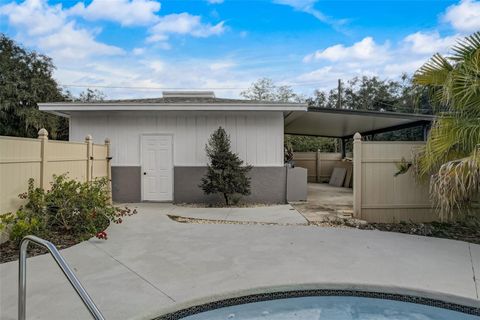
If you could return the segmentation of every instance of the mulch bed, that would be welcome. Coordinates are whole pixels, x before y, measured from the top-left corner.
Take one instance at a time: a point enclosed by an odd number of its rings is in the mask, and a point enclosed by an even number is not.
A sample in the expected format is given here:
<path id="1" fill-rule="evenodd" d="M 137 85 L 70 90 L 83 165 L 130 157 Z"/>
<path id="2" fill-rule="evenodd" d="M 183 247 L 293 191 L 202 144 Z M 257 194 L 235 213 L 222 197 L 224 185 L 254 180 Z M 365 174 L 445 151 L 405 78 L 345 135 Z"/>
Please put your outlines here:
<path id="1" fill-rule="evenodd" d="M 397 223 L 393 224 L 381 223 L 371 223 L 359 226 L 358 229 L 371 230 L 375 230 L 404 233 L 414 235 L 442 238 L 468 242 L 476 244 L 480 244 L 480 220 L 471 220 L 468 222 L 442 223 L 438 222 L 426 223 Z"/>
<path id="2" fill-rule="evenodd" d="M 64 234 L 53 232 L 45 239 L 51 242 L 59 249 L 64 249 L 74 245 L 83 241 L 78 235 Z M 19 256 L 19 244 L 12 241 L 8 241 L 0 244 L 0 263 L 4 263 L 12 261 L 18 260 Z M 49 252 L 41 247 L 34 244 L 29 245 L 28 254 L 29 257 L 44 254 Z"/>

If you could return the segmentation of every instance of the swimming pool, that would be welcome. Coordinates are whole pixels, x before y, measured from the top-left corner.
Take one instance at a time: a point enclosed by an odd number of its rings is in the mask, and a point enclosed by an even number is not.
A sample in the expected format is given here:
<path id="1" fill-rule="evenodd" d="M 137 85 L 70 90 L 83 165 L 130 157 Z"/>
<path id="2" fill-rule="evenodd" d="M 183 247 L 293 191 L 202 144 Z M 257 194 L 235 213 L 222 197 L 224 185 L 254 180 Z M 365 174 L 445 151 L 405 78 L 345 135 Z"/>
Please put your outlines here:
<path id="1" fill-rule="evenodd" d="M 358 297 L 300 297 L 258 302 L 221 308 L 185 317 L 184 320 L 223 320 L 228 319 L 251 320 L 313 320 L 317 319 L 334 320 L 454 320 L 480 320 L 479 316 L 472 315 L 430 306 L 406 302 L 381 299 Z"/>
<path id="2" fill-rule="evenodd" d="M 453 304 L 431 299 L 390 294 L 380 294 L 360 292 L 348 292 L 344 295 L 325 294 L 313 295 L 311 292 L 303 295 L 299 293 L 287 293 L 263 294 L 229 299 L 192 307 L 163 316 L 157 319 L 215 320 L 341 320 L 480 320 L 480 309 Z"/>

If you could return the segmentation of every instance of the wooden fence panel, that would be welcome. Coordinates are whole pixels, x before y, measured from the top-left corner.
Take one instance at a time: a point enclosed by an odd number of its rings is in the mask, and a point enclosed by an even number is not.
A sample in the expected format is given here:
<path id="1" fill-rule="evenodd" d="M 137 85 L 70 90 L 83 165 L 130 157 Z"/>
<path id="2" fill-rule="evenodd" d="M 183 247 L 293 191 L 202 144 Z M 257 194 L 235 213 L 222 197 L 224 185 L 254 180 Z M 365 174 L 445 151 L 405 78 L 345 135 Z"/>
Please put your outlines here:
<path id="1" fill-rule="evenodd" d="M 294 152 L 294 156 L 295 166 L 298 167 L 307 168 L 308 182 L 328 182 L 332 173 L 334 167 L 340 164 L 342 159 L 341 153 L 308 152 Z"/>
<path id="2" fill-rule="evenodd" d="M 425 144 L 421 142 L 362 142 L 359 134 L 354 141 L 354 213 L 356 217 L 372 222 L 391 222 L 410 221 L 419 222 L 436 220 L 437 216 L 432 208 L 429 197 L 428 183 L 418 183 L 410 170 L 404 174 L 393 176 L 398 171 L 396 164 L 403 159 L 410 162 L 415 152 Z"/>

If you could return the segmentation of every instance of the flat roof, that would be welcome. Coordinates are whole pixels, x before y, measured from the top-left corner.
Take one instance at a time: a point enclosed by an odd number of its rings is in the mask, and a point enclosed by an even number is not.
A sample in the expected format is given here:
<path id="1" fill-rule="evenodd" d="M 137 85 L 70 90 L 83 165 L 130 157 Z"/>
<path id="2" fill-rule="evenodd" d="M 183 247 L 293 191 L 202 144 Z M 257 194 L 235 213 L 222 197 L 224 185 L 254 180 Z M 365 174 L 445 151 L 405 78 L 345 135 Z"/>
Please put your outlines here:
<path id="1" fill-rule="evenodd" d="M 179 96 L 177 95 L 169 96 L 168 94 L 161 98 L 138 99 L 118 100 L 110 100 L 95 102 L 63 102 L 39 103 L 39 110 L 48 112 L 67 117 L 74 113 L 88 111 L 187 111 L 279 111 L 283 112 L 298 111 L 306 111 L 308 108 L 307 104 L 301 103 L 285 103 L 262 101 L 235 99 L 218 98 L 210 96 L 198 96 L 197 94 L 190 96 L 187 94 Z"/>
<path id="2" fill-rule="evenodd" d="M 340 138 L 351 138 L 357 132 L 363 135 L 373 134 L 397 130 L 412 127 L 428 125 L 436 118 L 432 115 L 391 112 L 375 111 L 366 111 L 356 110 L 309 107 L 307 112 L 292 112 L 285 116 L 285 134 L 317 136 Z"/>

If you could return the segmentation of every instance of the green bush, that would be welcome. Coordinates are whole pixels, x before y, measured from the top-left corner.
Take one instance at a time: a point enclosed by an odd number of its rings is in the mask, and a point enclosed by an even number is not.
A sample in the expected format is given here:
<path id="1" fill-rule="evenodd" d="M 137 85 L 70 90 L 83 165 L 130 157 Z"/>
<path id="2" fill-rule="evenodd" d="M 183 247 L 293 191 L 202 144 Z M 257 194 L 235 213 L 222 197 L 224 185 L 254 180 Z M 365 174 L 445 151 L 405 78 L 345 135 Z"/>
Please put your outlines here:
<path id="1" fill-rule="evenodd" d="M 0 216 L 0 228 L 9 230 L 10 240 L 18 242 L 27 234 L 33 234 L 49 238 L 53 233 L 68 234 L 80 239 L 85 239 L 95 235 L 99 238 L 106 239 L 108 235 L 104 231 L 110 222 L 121 223 L 122 217 L 136 213 L 127 208 L 121 208 L 114 206 L 110 203 L 108 188 L 108 180 L 104 178 L 97 179 L 91 182 L 79 182 L 69 178 L 65 175 L 54 176 L 50 190 L 46 190 L 34 186 L 34 180 L 30 178 L 28 191 L 18 196 L 28 202 L 15 213 L 10 213 Z"/>

